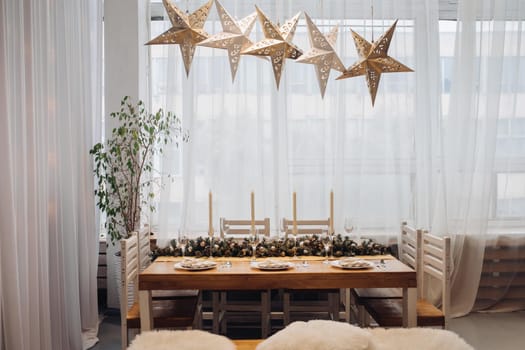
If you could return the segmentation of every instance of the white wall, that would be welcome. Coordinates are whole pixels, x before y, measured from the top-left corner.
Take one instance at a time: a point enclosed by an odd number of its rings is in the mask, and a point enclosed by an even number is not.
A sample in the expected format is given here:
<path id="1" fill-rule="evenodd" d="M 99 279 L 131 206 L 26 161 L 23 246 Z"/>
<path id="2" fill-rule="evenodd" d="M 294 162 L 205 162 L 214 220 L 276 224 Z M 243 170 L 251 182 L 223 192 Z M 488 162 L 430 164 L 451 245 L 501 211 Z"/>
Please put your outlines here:
<path id="1" fill-rule="evenodd" d="M 120 101 L 127 94 L 135 100 L 141 99 L 147 103 L 149 101 L 147 79 L 149 48 L 143 44 L 149 40 L 149 9 L 147 0 L 104 0 L 104 61 L 105 75 L 104 79 L 105 89 L 105 134 L 110 135 L 112 129 L 116 126 L 114 121 L 109 120 L 109 114 L 120 110 Z M 107 265 L 108 308 L 119 308 L 119 303 L 117 287 L 120 274 L 119 267 L 115 265 L 113 257 L 115 252 L 120 249 L 117 243 L 114 248 L 110 243 L 108 248 Z"/>

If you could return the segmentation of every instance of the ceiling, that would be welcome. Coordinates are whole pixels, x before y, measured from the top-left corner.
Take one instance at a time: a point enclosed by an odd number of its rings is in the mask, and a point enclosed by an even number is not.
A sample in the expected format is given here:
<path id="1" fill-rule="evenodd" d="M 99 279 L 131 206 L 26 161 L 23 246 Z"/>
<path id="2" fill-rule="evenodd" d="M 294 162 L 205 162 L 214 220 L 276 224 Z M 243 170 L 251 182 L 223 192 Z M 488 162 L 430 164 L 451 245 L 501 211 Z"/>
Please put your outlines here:
<path id="1" fill-rule="evenodd" d="M 371 9 L 371 4 L 374 4 L 374 19 L 413 19 L 413 7 L 419 5 L 423 6 L 437 4 L 439 8 L 439 20 L 456 20 L 459 0 L 435 0 L 436 2 L 420 0 L 317 0 L 287 1 L 265 0 L 220 0 L 221 4 L 234 16 L 242 17 L 254 11 L 254 4 L 258 5 L 271 19 L 284 20 L 285 16 L 291 16 L 300 11 L 304 11 L 310 14 L 318 14 L 318 18 L 331 19 L 362 19 L 364 15 L 368 19 L 372 18 Z M 519 1 L 505 3 L 504 18 L 509 19 L 525 19 L 525 6 Z M 173 4 L 184 10 L 194 11 L 206 1 L 204 0 L 171 0 Z M 163 20 L 165 13 L 161 0 L 151 0 L 151 20 Z M 487 14 L 492 16 L 494 3 L 490 0 L 480 7 L 478 18 L 489 18 Z M 213 20 L 218 19 L 216 11 L 212 10 L 208 17 Z"/>
<path id="2" fill-rule="evenodd" d="M 346 0 L 308 0 L 289 2 L 270 0 L 241 1 L 237 0 L 222 0 L 221 3 L 227 10 L 233 14 L 240 14 L 236 17 L 247 15 L 255 10 L 254 4 L 257 4 L 269 17 L 274 18 L 276 13 L 284 13 L 292 15 L 300 11 L 304 11 L 308 13 L 323 12 L 322 18 L 328 18 L 338 19 L 342 17 L 346 19 L 355 19 L 362 18 L 361 13 L 370 13 L 371 18 L 370 1 L 355 0 L 351 1 Z M 457 17 L 457 6 L 458 0 L 439 0 L 439 7 L 440 19 L 445 20 L 455 20 Z M 373 0 L 375 11 L 374 15 L 377 19 L 381 19 L 381 7 L 385 6 L 386 10 L 384 12 L 391 14 L 394 1 L 390 0 Z M 204 4 L 204 0 L 172 0 L 173 4 L 184 10 L 194 11 L 199 5 Z M 165 13 L 161 0 L 152 0 L 151 5 L 151 18 L 154 20 L 163 20 Z M 340 11 L 330 11 L 330 6 L 325 5 L 330 2 L 341 4 L 344 9 L 343 13 Z M 403 17 L 402 8 L 398 6 L 393 9 L 397 11 L 393 17 L 400 19 L 410 17 L 410 13 Z M 216 11 L 211 11 L 209 19 L 217 19 Z M 404 2 L 398 0 L 398 4 Z"/>

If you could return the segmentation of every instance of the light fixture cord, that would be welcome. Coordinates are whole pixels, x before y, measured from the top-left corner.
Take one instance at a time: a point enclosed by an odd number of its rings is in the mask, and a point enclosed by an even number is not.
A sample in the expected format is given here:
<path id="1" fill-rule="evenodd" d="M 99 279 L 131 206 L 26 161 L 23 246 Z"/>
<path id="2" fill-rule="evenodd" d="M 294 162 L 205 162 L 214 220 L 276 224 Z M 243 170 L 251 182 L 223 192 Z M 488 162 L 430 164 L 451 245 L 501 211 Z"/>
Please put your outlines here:
<path id="1" fill-rule="evenodd" d="M 281 21 L 282 11 L 280 10 L 284 9 L 282 7 L 282 2 L 276 1 L 276 13 L 277 23 L 276 23 L 278 28 L 280 29 L 281 25 Z M 283 22 L 284 24 L 284 21 Z"/>
<path id="2" fill-rule="evenodd" d="M 372 22 L 371 26 L 372 38 L 372 44 L 374 41 L 374 11 L 373 0 L 370 1 L 371 7 L 371 18 Z"/>

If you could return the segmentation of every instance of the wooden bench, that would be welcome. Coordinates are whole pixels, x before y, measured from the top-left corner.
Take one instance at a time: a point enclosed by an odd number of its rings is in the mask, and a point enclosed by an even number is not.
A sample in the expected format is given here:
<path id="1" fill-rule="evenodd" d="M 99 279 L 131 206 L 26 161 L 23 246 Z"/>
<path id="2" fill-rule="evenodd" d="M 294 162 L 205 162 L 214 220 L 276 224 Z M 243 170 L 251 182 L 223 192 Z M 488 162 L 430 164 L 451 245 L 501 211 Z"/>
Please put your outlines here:
<path id="1" fill-rule="evenodd" d="M 237 349 L 238 350 L 255 350 L 258 344 L 262 342 L 264 340 L 262 339 L 254 339 L 246 340 L 242 339 L 244 340 L 232 340 L 235 345 L 236 345 Z"/>
<path id="2" fill-rule="evenodd" d="M 450 237 L 440 237 L 424 232 L 421 241 L 421 254 L 417 255 L 418 263 L 418 290 L 417 313 L 417 325 L 422 327 L 427 326 L 440 326 L 447 329 L 448 313 L 450 302 L 450 282 L 451 264 L 450 250 L 451 242 Z M 401 299 L 364 299 L 363 305 L 367 311 L 381 327 L 397 327 L 401 326 L 403 313 Z M 426 291 L 425 287 L 430 288 L 425 280 L 427 276 L 434 278 L 440 281 L 442 290 L 441 303 L 441 310 L 425 299 Z"/>

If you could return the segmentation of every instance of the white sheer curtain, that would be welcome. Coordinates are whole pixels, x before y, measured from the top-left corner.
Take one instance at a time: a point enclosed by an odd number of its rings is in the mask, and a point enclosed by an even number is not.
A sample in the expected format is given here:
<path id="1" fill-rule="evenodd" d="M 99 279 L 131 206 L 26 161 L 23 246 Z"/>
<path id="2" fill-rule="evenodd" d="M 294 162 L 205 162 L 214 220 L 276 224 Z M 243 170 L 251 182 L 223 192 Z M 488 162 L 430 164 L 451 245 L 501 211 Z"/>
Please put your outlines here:
<path id="1" fill-rule="evenodd" d="M 389 51 L 390 55 L 420 73 L 395 73 L 382 76 L 374 109 L 363 77 L 337 81 L 338 72 L 332 72 L 324 99 L 320 96 L 314 67 L 287 60 L 279 91 L 276 87 L 270 62 L 250 56 L 242 56 L 235 83 L 231 82 L 226 50 L 197 47 L 189 77 L 185 75 L 178 45 L 152 47 L 152 100 L 155 107 L 164 107 L 179 114 L 190 132 L 190 143 L 182 145 L 182 152 L 172 150 L 163 162 L 163 172 L 175 174 L 175 181 L 166 181 L 157 213 L 160 237 L 173 237 L 179 227 L 205 233 L 208 225 L 208 190 L 213 191 L 214 225 L 217 230 L 219 216 L 248 218 L 250 214 L 250 191 L 255 191 L 255 211 L 257 217 L 271 217 L 272 232 L 278 232 L 281 217 L 291 217 L 291 192 L 297 191 L 298 218 L 325 218 L 329 216 L 329 194 L 332 189 L 335 195 L 335 224 L 337 232 L 342 233 L 345 217 L 352 217 L 359 234 L 397 232 L 401 219 L 412 218 L 415 174 L 416 165 L 426 160 L 428 154 L 416 152 L 415 143 L 425 143 L 430 123 L 439 118 L 439 47 L 434 39 L 438 34 L 438 14 L 436 1 L 374 1 L 373 21 L 370 1 L 276 1 L 252 2 L 226 0 L 221 2 L 231 14 L 240 19 L 255 10 L 254 2 L 275 22 L 282 23 L 303 9 L 326 34 L 334 25 L 340 25 L 336 49 L 345 65 L 349 66 L 358 60 L 350 28 L 370 41 L 377 38 L 399 19 Z M 304 52 L 310 48 L 304 16 L 299 22 L 294 41 Z M 205 29 L 210 33 L 223 31 L 213 8 Z M 152 22 L 152 37 L 169 27 L 169 21 Z M 194 11 L 201 4 L 197 1 L 174 2 L 184 10 Z M 263 38 L 258 22 L 251 37 L 255 41 Z"/>
<path id="2" fill-rule="evenodd" d="M 82 331 L 97 329 L 98 324 L 97 293 L 96 279 L 98 240 L 93 193 L 94 184 L 89 149 L 93 143 L 93 132 L 101 113 L 101 32 L 102 18 L 100 1 L 82 1 L 78 0 L 54 1 L 25 0 L 21 1 L 1 1 L 0 7 L 0 159 L 3 169 L 0 173 L 0 230 L 1 234 L 0 257 L 0 314 L 1 326 L 0 349 L 79 349 L 86 348 L 96 342 L 96 338 L 87 339 L 83 345 Z"/>
<path id="3" fill-rule="evenodd" d="M 524 74 L 520 65 L 524 52 L 523 22 L 525 7 L 522 1 L 511 0 L 503 1 L 463 1 L 459 2 L 454 61 L 454 71 L 448 113 L 444 115 L 443 154 L 443 170 L 440 185 L 444 195 L 438 197 L 432 229 L 439 232 L 447 232 L 455 236 L 454 257 L 456 264 L 453 275 L 452 296 L 452 315 L 459 316 L 470 312 L 475 302 L 482 270 L 486 239 L 489 231 L 500 234 L 509 230 L 503 226 L 504 220 L 497 220 L 498 216 L 513 216 L 512 212 L 519 210 L 524 191 L 523 185 L 512 186 L 508 175 L 513 173 L 523 180 L 523 160 L 525 148 L 519 137 L 508 137 L 506 130 L 516 128 L 516 136 L 520 134 L 520 119 L 524 117 L 525 111 L 518 101 Z M 505 198 L 513 196 L 519 200 L 502 203 Z M 498 297 L 493 297 L 494 303 L 498 302 Z M 505 299 L 505 292 L 499 298 Z M 509 287 L 513 279 L 509 278 Z"/>
<path id="4" fill-rule="evenodd" d="M 345 218 L 352 218 L 357 234 L 377 237 L 396 234 L 401 220 L 407 219 L 416 226 L 431 230 L 434 234 L 455 236 L 452 312 L 456 316 L 468 313 L 476 301 L 487 231 L 502 233 L 505 225 L 516 224 L 515 230 L 523 230 L 523 208 L 525 204 L 524 126 L 525 108 L 520 101 L 524 78 L 523 65 L 523 6 L 521 1 L 460 1 L 457 27 L 448 33 L 440 27 L 438 1 L 276 1 L 252 2 L 224 0 L 223 4 L 237 19 L 248 15 L 257 3 L 273 21 L 281 23 L 301 10 L 305 10 L 324 33 L 339 23 L 339 36 L 336 49 L 347 67 L 358 59 L 350 28 L 368 40 L 377 39 L 395 20 L 399 20 L 389 51 L 389 55 L 414 69 L 414 73 L 382 74 L 375 106 L 372 107 L 363 76 L 335 82 L 336 72 L 332 72 L 324 100 L 320 96 L 313 67 L 288 60 L 277 92 L 270 63 L 250 56 L 242 56 L 235 83 L 231 81 L 226 51 L 201 47 L 197 48 L 190 75 L 186 77 L 178 45 L 152 47 L 152 105 L 176 111 L 190 132 L 190 142 L 170 151 L 160 164 L 164 173 L 174 174 L 174 181 L 166 181 L 153 222 L 157 224 L 160 238 L 174 238 L 178 229 L 194 230 L 196 235 L 206 232 L 208 225 L 208 190 L 214 194 L 214 225 L 217 229 L 219 216 L 248 218 L 250 214 L 249 193 L 255 191 L 256 217 L 271 217 L 272 232 L 278 233 L 280 218 L 291 216 L 291 198 L 293 190 L 297 192 L 299 218 L 328 218 L 330 189 L 335 193 L 335 232 L 344 233 Z M 301 18 L 294 41 L 304 51 L 310 49 L 305 21 Z M 205 29 L 212 34 L 223 30 L 213 9 Z M 170 27 L 168 20 L 152 22 L 152 37 Z M 191 12 L 201 5 L 201 1 L 180 1 L 175 4 Z M 259 41 L 262 34 L 258 23 L 251 38 Z M 455 42 L 455 50 L 445 51 Z M 371 2 L 374 6 L 372 22 Z"/>

